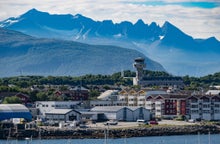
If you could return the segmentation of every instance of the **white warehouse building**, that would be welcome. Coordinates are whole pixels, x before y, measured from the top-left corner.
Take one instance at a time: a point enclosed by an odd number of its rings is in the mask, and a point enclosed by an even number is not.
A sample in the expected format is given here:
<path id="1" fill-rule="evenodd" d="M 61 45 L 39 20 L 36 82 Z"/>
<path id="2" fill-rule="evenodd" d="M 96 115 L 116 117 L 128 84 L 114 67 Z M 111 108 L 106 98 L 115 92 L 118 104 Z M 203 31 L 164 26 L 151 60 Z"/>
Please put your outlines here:
<path id="1" fill-rule="evenodd" d="M 51 110 L 58 109 L 76 109 L 78 106 L 79 108 L 79 106 L 81 102 L 79 101 L 36 101 L 35 104 L 37 109 L 39 109 L 40 115 L 46 116 L 45 115 L 45 113 L 47 113 L 51 111 Z"/>
<path id="2" fill-rule="evenodd" d="M 61 121 L 65 122 L 70 121 L 79 121 L 80 119 L 80 112 L 76 111 L 72 109 L 54 109 L 49 112 L 46 112 L 45 115 L 47 120 L 50 121 L 60 122 Z"/>
<path id="3" fill-rule="evenodd" d="M 150 111 L 143 107 L 136 107 L 118 106 L 98 106 L 91 109 L 92 112 L 103 113 L 103 115 L 102 119 L 105 120 L 111 120 L 128 121 L 136 121 L 138 119 L 150 120 Z"/>

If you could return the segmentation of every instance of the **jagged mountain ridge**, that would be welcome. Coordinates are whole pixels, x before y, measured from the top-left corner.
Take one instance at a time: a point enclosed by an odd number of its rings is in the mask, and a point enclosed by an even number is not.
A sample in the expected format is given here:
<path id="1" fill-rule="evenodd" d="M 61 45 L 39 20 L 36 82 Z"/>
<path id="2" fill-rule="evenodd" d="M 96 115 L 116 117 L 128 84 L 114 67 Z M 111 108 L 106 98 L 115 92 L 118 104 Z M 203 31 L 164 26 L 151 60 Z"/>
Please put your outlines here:
<path id="1" fill-rule="evenodd" d="M 167 71 L 177 75 L 192 75 L 199 76 L 220 71 L 220 61 L 218 58 L 220 55 L 220 42 L 214 37 L 206 39 L 196 39 L 186 34 L 169 22 L 165 22 L 161 27 L 154 22 L 150 24 L 146 24 L 140 19 L 134 24 L 128 21 L 124 21 L 120 23 L 113 23 L 111 20 L 95 21 L 90 18 L 85 17 L 79 14 L 73 16 L 69 14 L 65 15 L 52 15 L 48 13 L 39 11 L 34 8 L 26 13 L 16 18 L 10 18 L 4 21 L 0 22 L 0 27 L 16 30 L 33 36 L 39 37 L 54 38 L 77 41 L 90 44 L 113 45 L 137 50 L 143 53 L 147 56 L 161 63 Z"/>
<path id="2" fill-rule="evenodd" d="M 69 14 L 65 15 L 51 15 L 45 12 L 41 12 L 35 9 L 33 9 L 17 18 L 10 18 L 0 23 L 1 28 L 2 27 L 20 31 L 27 34 L 39 37 L 49 37 L 60 38 L 55 33 L 64 32 L 72 32 L 72 37 L 66 36 L 66 39 L 76 40 L 83 39 L 96 36 L 97 37 L 109 37 L 127 39 L 152 39 L 153 36 L 155 39 L 159 39 L 160 27 L 153 22 L 152 24 L 148 25 L 144 24 L 143 20 L 138 20 L 137 23 L 133 24 L 131 22 L 125 21 L 118 24 L 114 24 L 111 20 L 95 21 L 89 18 L 83 16 L 79 14 L 73 16 Z M 149 31 L 153 33 L 144 34 Z M 50 35 L 52 30 L 53 34 L 54 35 Z M 36 30 L 41 32 L 34 31 Z M 45 34 L 49 32 L 49 34 Z M 65 34 L 60 35 L 66 35 Z"/>
<path id="3" fill-rule="evenodd" d="M 19 32 L 14 31 L 0 28 L 0 70 L 0 76 L 4 77 L 20 75 L 45 75 L 43 76 L 52 75 L 66 75 L 77 76 L 87 74 L 110 74 L 124 70 L 135 70 L 132 66 L 135 57 L 144 57 L 148 66 L 148 69 L 153 70 L 164 71 L 164 68 L 160 64 L 156 62 L 151 60 L 138 51 L 121 48 L 114 46 L 109 46 L 93 45 L 85 44 L 77 42 L 61 40 L 50 39 L 42 38 L 37 38 L 23 34 Z"/>

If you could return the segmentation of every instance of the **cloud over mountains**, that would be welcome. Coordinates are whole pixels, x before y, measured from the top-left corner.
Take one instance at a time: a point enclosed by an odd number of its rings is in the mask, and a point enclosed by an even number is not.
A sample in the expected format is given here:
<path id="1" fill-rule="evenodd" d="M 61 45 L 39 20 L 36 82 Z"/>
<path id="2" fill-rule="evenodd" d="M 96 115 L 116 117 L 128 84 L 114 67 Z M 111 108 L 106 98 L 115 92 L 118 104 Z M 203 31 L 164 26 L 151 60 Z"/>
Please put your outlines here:
<path id="1" fill-rule="evenodd" d="M 71 40 L 98 45 L 113 45 L 137 50 L 149 57 L 161 63 L 165 68 L 165 69 L 173 74 L 180 75 L 192 75 L 199 76 L 219 71 L 220 59 L 220 43 L 214 36 L 207 39 L 196 39 L 191 36 L 186 34 L 181 30 L 171 23 L 167 21 L 161 27 L 154 22 L 150 24 L 145 24 L 143 20 L 139 20 L 133 24 L 127 20 L 120 23 L 114 23 L 110 20 L 97 21 L 79 14 L 75 15 L 65 14 L 67 15 L 51 14 L 46 12 L 42 12 L 35 9 L 32 9 L 18 17 L 12 17 L 4 21 L 0 22 L 0 27 L 16 30 L 32 36 Z"/>
<path id="2" fill-rule="evenodd" d="M 12 16 L 16 16 L 20 15 L 30 9 L 36 8 L 42 11 L 47 11 L 51 13 L 62 14 L 70 13 L 74 15 L 78 13 L 82 14 L 88 17 L 91 17 L 95 20 L 101 20 L 110 19 L 114 22 L 120 22 L 126 20 L 130 21 L 134 23 L 139 19 L 141 19 L 146 23 L 156 22 L 162 25 L 166 21 L 170 22 L 178 27 L 188 34 L 194 37 L 199 38 L 206 38 L 214 36 L 220 41 L 220 2 L 216 0 L 205 1 L 203 0 L 197 0 L 193 1 L 189 0 L 127 0 L 110 0 L 112 1 L 96 0 L 95 2 L 92 0 L 66 0 L 62 1 L 58 0 L 36 0 L 38 1 L 30 0 L 21 0 L 17 1 L 11 0 L 5 1 L 0 1 L 0 20 L 2 20 Z"/>

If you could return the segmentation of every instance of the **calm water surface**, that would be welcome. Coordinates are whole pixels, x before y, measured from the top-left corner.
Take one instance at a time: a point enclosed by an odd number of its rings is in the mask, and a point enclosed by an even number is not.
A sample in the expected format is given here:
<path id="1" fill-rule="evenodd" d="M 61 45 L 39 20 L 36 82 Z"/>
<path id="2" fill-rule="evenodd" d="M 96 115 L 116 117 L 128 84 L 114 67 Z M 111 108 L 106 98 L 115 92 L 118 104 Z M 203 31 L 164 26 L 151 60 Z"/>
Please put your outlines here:
<path id="1" fill-rule="evenodd" d="M 165 136 L 145 137 L 125 138 L 117 139 L 108 139 L 107 143 L 106 144 L 220 144 L 220 135 L 218 134 L 214 135 L 193 135 L 173 136 Z M 5 140 L 0 140 L 0 144 L 105 144 L 105 141 L 104 139 L 57 139 L 59 140 L 56 139 L 52 140 L 34 140 L 30 141 L 24 140 L 17 140 L 19 141 L 13 140 L 9 141 Z"/>

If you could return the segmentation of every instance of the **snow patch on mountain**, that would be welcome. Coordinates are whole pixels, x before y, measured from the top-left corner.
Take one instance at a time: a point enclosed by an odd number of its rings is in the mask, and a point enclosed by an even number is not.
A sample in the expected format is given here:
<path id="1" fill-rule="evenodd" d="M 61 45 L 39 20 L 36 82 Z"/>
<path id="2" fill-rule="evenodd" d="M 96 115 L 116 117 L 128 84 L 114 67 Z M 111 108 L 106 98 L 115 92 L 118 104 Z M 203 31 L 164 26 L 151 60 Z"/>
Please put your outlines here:
<path id="1" fill-rule="evenodd" d="M 160 39 L 161 40 L 165 37 L 160 35 L 159 37 Z"/>
<path id="2" fill-rule="evenodd" d="M 1 24 L 0 23 L 0 27 L 3 27 L 13 25 L 11 24 L 16 23 L 20 21 L 17 19 L 8 19 L 5 21 Z"/>

